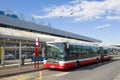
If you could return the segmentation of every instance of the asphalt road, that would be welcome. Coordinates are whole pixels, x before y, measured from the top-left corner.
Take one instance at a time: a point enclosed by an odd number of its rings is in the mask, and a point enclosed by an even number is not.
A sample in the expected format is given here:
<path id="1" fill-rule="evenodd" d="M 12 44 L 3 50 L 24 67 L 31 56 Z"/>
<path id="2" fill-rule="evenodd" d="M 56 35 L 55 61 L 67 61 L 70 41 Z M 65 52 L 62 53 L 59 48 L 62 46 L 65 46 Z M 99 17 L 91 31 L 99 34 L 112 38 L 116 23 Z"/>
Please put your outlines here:
<path id="1" fill-rule="evenodd" d="M 107 61 L 102 63 L 94 64 L 86 66 L 76 69 L 71 69 L 67 71 L 53 70 L 46 70 L 40 71 L 29 73 L 17 75 L 11 76 L 5 78 L 1 78 L 0 80 L 113 80 L 117 75 L 118 74 L 120 73 L 120 59 L 118 58 L 119 59 L 114 59 L 110 61 Z"/>

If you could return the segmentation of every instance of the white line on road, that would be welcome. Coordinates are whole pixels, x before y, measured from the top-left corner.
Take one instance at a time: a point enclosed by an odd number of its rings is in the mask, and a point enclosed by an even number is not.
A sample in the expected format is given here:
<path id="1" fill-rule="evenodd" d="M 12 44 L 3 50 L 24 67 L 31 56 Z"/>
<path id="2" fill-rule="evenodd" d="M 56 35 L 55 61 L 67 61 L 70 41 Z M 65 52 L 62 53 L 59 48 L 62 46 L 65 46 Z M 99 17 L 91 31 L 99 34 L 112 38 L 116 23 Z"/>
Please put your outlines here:
<path id="1" fill-rule="evenodd" d="M 69 73 L 70 72 L 66 72 L 64 73 L 63 73 L 56 75 L 56 77 L 65 75 Z"/>

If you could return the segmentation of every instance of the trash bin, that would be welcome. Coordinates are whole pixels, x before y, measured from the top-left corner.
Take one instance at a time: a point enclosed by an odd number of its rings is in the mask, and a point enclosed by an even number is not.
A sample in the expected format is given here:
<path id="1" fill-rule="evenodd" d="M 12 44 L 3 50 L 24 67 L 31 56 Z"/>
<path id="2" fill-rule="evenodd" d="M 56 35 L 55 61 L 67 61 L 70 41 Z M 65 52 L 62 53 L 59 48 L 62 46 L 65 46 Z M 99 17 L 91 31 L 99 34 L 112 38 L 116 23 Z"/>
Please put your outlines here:
<path id="1" fill-rule="evenodd" d="M 21 60 L 22 63 L 20 64 L 24 65 L 24 57 L 21 58 L 22 62 Z"/>

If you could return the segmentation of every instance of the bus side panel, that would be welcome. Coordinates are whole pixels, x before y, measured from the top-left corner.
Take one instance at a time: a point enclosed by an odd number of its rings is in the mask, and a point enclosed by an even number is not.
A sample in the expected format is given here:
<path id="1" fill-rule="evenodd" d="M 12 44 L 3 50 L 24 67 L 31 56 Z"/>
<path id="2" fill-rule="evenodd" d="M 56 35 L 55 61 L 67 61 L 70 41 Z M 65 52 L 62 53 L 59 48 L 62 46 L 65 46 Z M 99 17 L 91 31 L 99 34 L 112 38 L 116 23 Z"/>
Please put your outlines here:
<path id="1" fill-rule="evenodd" d="M 69 62 L 71 63 L 66 63 L 65 65 L 67 69 L 70 68 L 74 68 L 75 66 L 75 62 Z"/>
<path id="2" fill-rule="evenodd" d="M 80 64 L 81 66 L 94 63 L 96 62 L 96 59 L 91 59 L 87 60 L 84 60 L 80 61 Z"/>
<path id="3" fill-rule="evenodd" d="M 109 60 L 109 56 L 104 56 L 104 61 Z"/>

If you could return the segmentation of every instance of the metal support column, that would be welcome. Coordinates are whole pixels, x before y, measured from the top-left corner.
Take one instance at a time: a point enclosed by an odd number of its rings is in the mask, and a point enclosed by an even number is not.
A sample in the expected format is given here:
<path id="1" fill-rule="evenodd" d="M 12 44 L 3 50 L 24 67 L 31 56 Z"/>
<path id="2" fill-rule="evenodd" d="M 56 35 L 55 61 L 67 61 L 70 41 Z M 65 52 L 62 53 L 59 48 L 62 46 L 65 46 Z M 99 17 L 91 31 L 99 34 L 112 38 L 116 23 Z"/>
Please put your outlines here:
<path id="1" fill-rule="evenodd" d="M 42 50 L 42 57 L 44 57 L 44 53 L 45 47 L 43 47 Z"/>
<path id="2" fill-rule="evenodd" d="M 45 43 L 43 43 L 42 50 L 42 57 L 44 57 L 45 53 L 44 55 L 45 49 Z"/>
<path id="3" fill-rule="evenodd" d="M 5 54 L 5 41 L 4 39 L 3 44 L 2 55 L 1 59 L 1 63 L 3 67 L 5 66 L 5 62 L 4 58 Z"/>
<path id="4" fill-rule="evenodd" d="M 22 65 L 21 56 L 21 40 L 19 43 L 19 70 L 21 70 L 21 63 Z"/>

